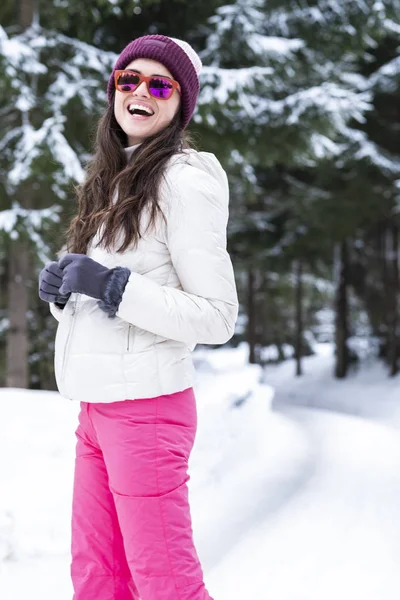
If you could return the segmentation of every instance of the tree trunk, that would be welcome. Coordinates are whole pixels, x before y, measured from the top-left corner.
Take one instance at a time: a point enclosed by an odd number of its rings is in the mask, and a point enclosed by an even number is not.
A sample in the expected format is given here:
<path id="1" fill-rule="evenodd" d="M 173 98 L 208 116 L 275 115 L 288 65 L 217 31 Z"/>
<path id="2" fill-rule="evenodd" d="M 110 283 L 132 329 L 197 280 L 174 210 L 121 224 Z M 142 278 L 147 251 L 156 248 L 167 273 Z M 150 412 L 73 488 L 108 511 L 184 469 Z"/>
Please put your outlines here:
<path id="1" fill-rule="evenodd" d="M 390 375 L 395 376 L 398 372 L 397 339 L 398 307 L 398 289 L 399 285 L 398 268 L 398 229 L 396 224 L 392 224 L 388 230 L 387 234 L 388 238 L 387 255 L 388 284 L 386 296 L 388 309 L 387 320 L 388 324 L 387 347 L 387 359 L 390 370 Z"/>
<path id="2" fill-rule="evenodd" d="M 295 263 L 295 280 L 296 284 L 295 295 L 295 324 L 296 328 L 295 333 L 295 348 L 296 370 L 296 376 L 300 376 L 303 374 L 302 369 L 302 358 L 303 320 L 303 292 L 302 269 L 302 260 L 298 259 Z"/>
<path id="3" fill-rule="evenodd" d="M 19 24 L 23 31 L 27 29 L 32 25 L 36 8 L 36 0 L 19 0 L 18 12 L 18 16 Z"/>
<path id="4" fill-rule="evenodd" d="M 337 281 L 335 305 L 336 319 L 336 355 L 335 376 L 338 378 L 345 378 L 347 373 L 349 360 L 347 343 L 348 335 L 348 292 L 347 288 L 348 284 L 348 252 L 347 241 L 345 240 L 340 245 L 338 249 L 337 264 L 337 271 L 336 275 Z"/>
<path id="5" fill-rule="evenodd" d="M 6 387 L 29 388 L 29 344 L 27 316 L 29 296 L 29 288 L 31 273 L 28 241 L 19 237 L 10 240 L 8 263 L 8 304 L 7 311 L 9 322 L 9 327 L 7 335 L 7 346 Z M 30 27 L 33 21 L 36 8 L 36 0 L 19 0 L 18 11 L 19 25 L 23 31 Z M 32 208 L 32 196 L 29 184 L 21 186 L 16 194 L 16 198 L 24 208 Z"/>
<path id="6" fill-rule="evenodd" d="M 247 328 L 247 339 L 249 346 L 249 364 L 256 364 L 256 325 L 255 282 L 255 277 L 254 270 L 249 266 L 248 273 L 248 283 L 247 306 L 248 319 Z"/>
<path id="7" fill-rule="evenodd" d="M 10 244 L 8 294 L 8 310 L 9 326 L 7 338 L 7 374 L 6 387 L 29 388 L 28 350 L 29 346 L 27 316 L 29 291 L 28 284 L 30 277 L 30 265 L 28 244 L 20 239 L 12 240 Z"/>

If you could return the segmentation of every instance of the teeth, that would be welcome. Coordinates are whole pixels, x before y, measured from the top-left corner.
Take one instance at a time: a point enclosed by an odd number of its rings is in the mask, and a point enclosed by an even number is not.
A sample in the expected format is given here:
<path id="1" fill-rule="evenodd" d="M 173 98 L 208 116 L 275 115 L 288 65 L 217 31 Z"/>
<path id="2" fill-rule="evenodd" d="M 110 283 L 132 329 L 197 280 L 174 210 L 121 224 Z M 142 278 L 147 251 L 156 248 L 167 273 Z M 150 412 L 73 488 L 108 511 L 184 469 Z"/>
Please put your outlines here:
<path id="1" fill-rule="evenodd" d="M 135 104 L 133 103 L 128 106 L 129 113 L 130 111 L 131 115 L 135 109 L 144 111 L 148 113 L 149 115 L 153 115 L 154 113 L 151 109 L 143 105 Z"/>

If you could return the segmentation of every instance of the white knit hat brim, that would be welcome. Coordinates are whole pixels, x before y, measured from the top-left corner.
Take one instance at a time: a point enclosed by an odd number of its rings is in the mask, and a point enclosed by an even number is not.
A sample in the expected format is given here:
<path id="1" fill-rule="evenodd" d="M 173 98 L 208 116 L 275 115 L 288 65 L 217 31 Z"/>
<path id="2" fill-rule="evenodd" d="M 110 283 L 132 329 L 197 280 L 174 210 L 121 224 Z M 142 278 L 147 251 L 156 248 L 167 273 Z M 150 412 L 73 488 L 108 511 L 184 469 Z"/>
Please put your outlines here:
<path id="1" fill-rule="evenodd" d="M 192 63 L 197 75 L 201 72 L 202 68 L 202 62 L 200 58 L 194 49 L 190 45 L 190 44 L 182 40 L 170 37 L 170 39 L 176 43 L 185 53 L 188 57 Z"/>

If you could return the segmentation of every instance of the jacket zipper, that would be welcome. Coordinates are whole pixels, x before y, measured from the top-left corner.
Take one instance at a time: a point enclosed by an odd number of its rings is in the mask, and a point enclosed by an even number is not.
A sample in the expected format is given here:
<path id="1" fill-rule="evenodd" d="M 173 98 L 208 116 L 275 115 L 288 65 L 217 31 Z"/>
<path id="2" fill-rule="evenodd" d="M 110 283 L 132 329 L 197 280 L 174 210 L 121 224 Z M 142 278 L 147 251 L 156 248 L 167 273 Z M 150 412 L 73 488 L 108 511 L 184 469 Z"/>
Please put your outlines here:
<path id="1" fill-rule="evenodd" d="M 64 352 L 61 377 L 61 383 L 65 382 L 64 381 L 65 373 L 68 360 L 69 347 L 71 342 L 76 321 L 76 316 L 78 309 L 78 300 L 79 294 L 78 294 L 73 305 L 72 314 L 72 321 L 70 326 L 65 344 L 65 348 Z"/>

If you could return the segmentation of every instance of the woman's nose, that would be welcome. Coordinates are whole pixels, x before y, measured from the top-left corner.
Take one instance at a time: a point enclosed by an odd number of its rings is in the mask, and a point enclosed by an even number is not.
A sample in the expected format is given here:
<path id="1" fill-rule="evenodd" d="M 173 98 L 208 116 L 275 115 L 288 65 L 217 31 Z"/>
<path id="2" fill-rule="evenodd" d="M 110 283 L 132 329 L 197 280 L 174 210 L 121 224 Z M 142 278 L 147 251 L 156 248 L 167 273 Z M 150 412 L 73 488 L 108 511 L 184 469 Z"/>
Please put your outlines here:
<path id="1" fill-rule="evenodd" d="M 144 96 L 150 97 L 148 87 L 145 81 L 143 81 L 134 91 L 133 93 L 136 95 L 137 94 Z"/>

